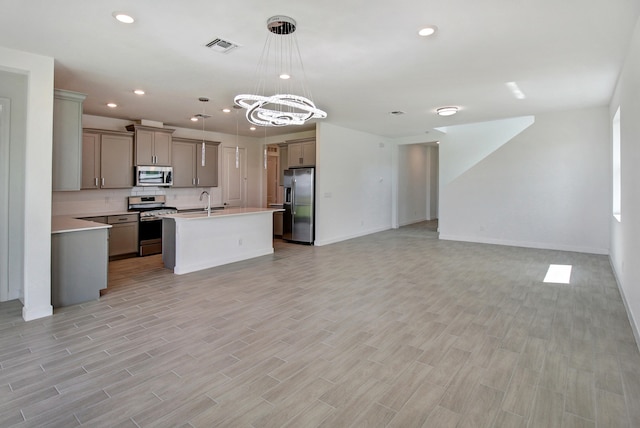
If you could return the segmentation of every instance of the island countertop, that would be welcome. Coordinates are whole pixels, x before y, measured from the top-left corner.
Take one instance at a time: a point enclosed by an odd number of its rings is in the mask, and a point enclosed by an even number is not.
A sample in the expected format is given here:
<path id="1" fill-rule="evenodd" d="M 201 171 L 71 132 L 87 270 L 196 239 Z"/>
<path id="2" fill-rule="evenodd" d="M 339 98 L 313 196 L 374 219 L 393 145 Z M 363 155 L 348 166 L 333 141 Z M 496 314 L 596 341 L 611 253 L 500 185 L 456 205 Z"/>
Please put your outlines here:
<path id="1" fill-rule="evenodd" d="M 209 218 L 213 218 L 254 214 L 268 212 L 272 212 L 285 211 L 281 208 L 270 208 L 248 207 L 243 208 L 241 207 L 231 207 L 233 208 L 217 209 L 212 209 L 209 215 L 206 211 L 185 212 L 183 213 L 169 214 L 162 217 L 165 218 L 171 218 L 177 221 L 190 220 L 200 220 Z"/>

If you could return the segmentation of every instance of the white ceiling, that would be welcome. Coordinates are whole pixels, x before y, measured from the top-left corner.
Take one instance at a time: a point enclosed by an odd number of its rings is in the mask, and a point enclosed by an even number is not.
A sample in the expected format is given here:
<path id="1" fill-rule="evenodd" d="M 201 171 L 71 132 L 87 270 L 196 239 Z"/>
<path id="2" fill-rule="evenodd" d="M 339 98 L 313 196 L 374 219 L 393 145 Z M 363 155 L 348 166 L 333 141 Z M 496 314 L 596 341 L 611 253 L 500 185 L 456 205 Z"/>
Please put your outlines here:
<path id="1" fill-rule="evenodd" d="M 273 15 L 291 15 L 298 23 L 297 37 L 309 85 L 316 105 L 328 113 L 327 122 L 388 137 L 419 136 L 436 127 L 568 109 L 608 104 L 640 10 L 640 0 L 401 0 L 373 2 L 369 0 L 326 0 L 315 2 L 296 0 L 177 1 L 173 0 L 99 1 L 77 0 L 0 0 L 0 46 L 55 57 L 55 87 L 89 94 L 83 108 L 88 114 L 126 119 L 146 119 L 164 122 L 168 126 L 202 128 L 188 119 L 203 108 L 197 97 L 208 96 L 206 128 L 212 130 L 235 134 L 236 116 L 219 111 L 232 105 L 234 96 L 254 90 L 255 70 L 267 35 L 266 20 Z M 218 36 L 242 46 L 227 54 L 216 53 L 203 46 Z M 459 114 L 446 118 L 435 116 L 435 108 L 447 105 L 460 106 Z M 120 24 L 111 16 L 114 11 L 126 11 L 137 19 L 133 25 Z M 515 80 L 527 97 L 523 100 L 515 99 L 504 83 Z M 418 37 L 418 28 L 435 24 L 439 30 L 433 38 Z M 263 135 L 263 128 L 252 134 L 241 115 L 240 134 Z M 294 132 L 305 128 L 270 128 L 268 135 Z M 133 88 L 142 88 L 148 93 L 142 97 L 132 94 Z M 111 110 L 104 105 L 111 100 L 120 106 Z M 394 110 L 405 111 L 404 116 L 389 115 Z"/>

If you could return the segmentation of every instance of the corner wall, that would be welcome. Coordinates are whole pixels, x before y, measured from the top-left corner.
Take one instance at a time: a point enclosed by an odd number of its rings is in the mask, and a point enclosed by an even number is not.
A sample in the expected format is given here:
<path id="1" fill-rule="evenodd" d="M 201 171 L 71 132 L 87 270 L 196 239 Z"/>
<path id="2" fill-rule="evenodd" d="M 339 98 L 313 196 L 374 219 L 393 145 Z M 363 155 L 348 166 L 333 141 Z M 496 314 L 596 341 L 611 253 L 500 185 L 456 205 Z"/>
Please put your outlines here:
<path id="1" fill-rule="evenodd" d="M 610 124 L 619 105 L 620 107 L 621 141 L 621 222 L 617 221 L 612 214 L 612 199 L 606 204 L 611 230 L 611 246 L 610 259 L 636 338 L 636 342 L 640 347 L 640 265 L 638 261 L 640 257 L 640 195 L 638 191 L 640 180 L 640 132 L 640 56 L 640 20 L 639 20 L 632 38 L 625 64 L 619 78 L 609 110 L 608 119 Z M 609 147 L 611 147 L 611 134 L 609 134 Z"/>
<path id="2" fill-rule="evenodd" d="M 317 125 L 316 153 L 316 214 L 315 245 L 325 245 L 389 229 L 391 228 L 392 197 L 392 144 L 378 136 L 333 125 L 324 122 Z"/>
<path id="3" fill-rule="evenodd" d="M 611 174 L 608 113 L 606 107 L 549 113 L 536 116 L 535 123 L 447 184 L 441 184 L 440 203 L 440 238 L 445 239 L 604 254 L 609 254 L 609 211 L 611 196 Z M 447 161 L 446 157 L 453 151 L 448 145 L 455 145 L 457 141 L 448 139 L 440 144 L 441 178 Z M 479 145 L 492 143 L 479 139 L 474 142 Z"/>
<path id="4" fill-rule="evenodd" d="M 23 247 L 20 251 L 18 262 L 21 264 L 23 276 L 21 287 L 23 291 L 23 317 L 26 321 L 52 315 L 50 270 L 51 262 L 51 202 L 52 166 L 53 90 L 54 64 L 53 58 L 28 53 L 0 47 L 0 69 L 26 75 L 28 80 L 26 103 L 26 138 L 24 142 L 24 161 L 11 165 L 11 178 L 16 177 L 23 185 L 23 205 L 11 207 L 12 212 L 17 215 L 22 211 L 23 230 L 22 239 Z"/>

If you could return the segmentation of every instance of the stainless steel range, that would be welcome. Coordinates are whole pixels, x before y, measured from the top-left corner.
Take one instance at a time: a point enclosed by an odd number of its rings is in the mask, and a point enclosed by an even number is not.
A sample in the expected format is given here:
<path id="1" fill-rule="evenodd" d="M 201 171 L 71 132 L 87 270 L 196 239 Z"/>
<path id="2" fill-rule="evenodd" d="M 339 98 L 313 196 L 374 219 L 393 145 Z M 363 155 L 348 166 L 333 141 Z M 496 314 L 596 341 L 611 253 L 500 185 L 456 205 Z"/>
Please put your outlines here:
<path id="1" fill-rule="evenodd" d="M 163 195 L 151 195 L 149 196 L 132 196 L 128 198 L 128 210 L 140 212 L 139 227 L 139 256 L 145 256 L 155 254 L 160 254 L 162 251 L 162 217 L 168 214 L 174 214 L 179 211 L 174 207 L 166 207 L 166 197 Z"/>

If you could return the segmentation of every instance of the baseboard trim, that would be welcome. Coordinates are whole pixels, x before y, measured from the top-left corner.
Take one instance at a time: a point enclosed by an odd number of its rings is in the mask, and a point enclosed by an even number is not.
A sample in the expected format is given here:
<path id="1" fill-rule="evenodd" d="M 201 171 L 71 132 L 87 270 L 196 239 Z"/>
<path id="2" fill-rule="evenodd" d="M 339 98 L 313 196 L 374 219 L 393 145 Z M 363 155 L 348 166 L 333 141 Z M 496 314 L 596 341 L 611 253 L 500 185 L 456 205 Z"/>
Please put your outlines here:
<path id="1" fill-rule="evenodd" d="M 610 265 L 620 294 L 626 311 L 627 317 L 630 323 L 634 336 L 636 342 L 636 346 L 640 353 L 640 331 L 637 323 L 634 318 L 633 313 L 629 305 L 617 273 L 613 263 L 610 256 L 609 258 Z"/>
<path id="2" fill-rule="evenodd" d="M 340 236 L 335 238 L 320 240 L 316 239 L 314 242 L 314 246 L 321 246 L 328 245 L 339 242 L 360 237 L 380 232 L 392 229 L 389 225 L 382 227 L 371 229 L 354 234 Z"/>
<path id="3" fill-rule="evenodd" d="M 499 239 L 485 238 L 471 237 L 455 235 L 449 235 L 440 233 L 439 239 L 446 240 L 468 242 L 488 244 L 501 245 L 527 248 L 542 249 L 564 251 L 603 255 L 609 255 L 609 248 L 604 248 L 586 247 L 567 245 L 563 245 L 548 243 L 521 241 L 505 240 Z"/>

